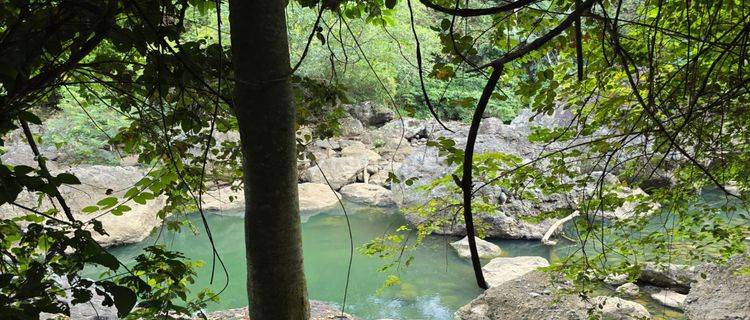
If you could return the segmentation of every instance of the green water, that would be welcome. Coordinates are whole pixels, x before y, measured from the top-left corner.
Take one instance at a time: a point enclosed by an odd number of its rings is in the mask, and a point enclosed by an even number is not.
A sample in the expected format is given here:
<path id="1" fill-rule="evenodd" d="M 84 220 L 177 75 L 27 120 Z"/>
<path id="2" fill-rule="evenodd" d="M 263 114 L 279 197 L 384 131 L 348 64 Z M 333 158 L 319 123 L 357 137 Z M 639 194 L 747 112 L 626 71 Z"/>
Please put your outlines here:
<path id="1" fill-rule="evenodd" d="M 452 313 L 482 292 L 475 285 L 473 273 L 469 261 L 459 258 L 447 244 L 459 238 L 453 237 L 431 236 L 414 254 L 414 261 L 408 268 L 402 269 L 399 275 L 402 285 L 384 289 L 378 293 L 387 275 L 376 271 L 385 262 L 378 258 L 364 256 L 355 252 L 347 301 L 346 311 L 363 319 L 393 318 L 398 319 L 452 319 Z M 341 305 L 344 290 L 349 248 L 348 235 L 345 218 L 339 208 L 303 216 L 303 235 L 305 267 L 310 299 L 327 301 L 336 306 Z M 209 310 L 218 310 L 246 306 L 245 277 L 245 263 L 243 237 L 243 219 L 239 216 L 209 214 L 207 218 L 213 232 L 217 247 L 228 268 L 230 279 L 229 285 L 218 303 L 209 305 Z M 347 205 L 356 247 L 405 223 L 402 217 L 392 209 L 366 208 Z M 209 244 L 204 234 L 195 235 L 184 229 L 181 233 L 163 233 L 158 240 L 191 258 L 205 261 L 207 265 L 200 269 L 196 289 L 208 287 L 217 292 L 224 284 L 223 274 L 219 270 L 213 286 L 209 284 L 211 253 Z M 557 252 L 564 250 L 565 246 L 547 247 L 536 241 L 521 241 L 501 240 L 496 242 L 508 256 L 535 255 L 554 260 Z M 155 234 L 141 243 L 112 249 L 113 254 L 127 263 L 132 263 L 132 258 L 140 253 L 143 247 L 154 243 Z M 200 225 L 199 216 L 190 217 L 196 226 Z"/>

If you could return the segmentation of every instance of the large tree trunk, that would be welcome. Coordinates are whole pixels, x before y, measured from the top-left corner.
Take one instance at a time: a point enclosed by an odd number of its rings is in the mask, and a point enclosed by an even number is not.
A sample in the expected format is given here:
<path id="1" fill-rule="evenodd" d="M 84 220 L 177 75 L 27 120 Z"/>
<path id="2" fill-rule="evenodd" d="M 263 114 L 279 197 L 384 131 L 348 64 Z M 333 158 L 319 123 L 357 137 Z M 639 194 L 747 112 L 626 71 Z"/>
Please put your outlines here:
<path id="1" fill-rule="evenodd" d="M 309 310 L 303 264 L 297 185 L 295 128 L 295 111 L 289 79 L 290 66 L 285 14 L 286 0 L 234 0 L 229 2 L 235 85 L 234 108 L 238 120 L 244 160 L 244 173 L 246 208 L 245 213 L 245 238 L 247 265 L 247 285 L 250 309 L 250 318 L 254 320 L 309 319 Z"/>

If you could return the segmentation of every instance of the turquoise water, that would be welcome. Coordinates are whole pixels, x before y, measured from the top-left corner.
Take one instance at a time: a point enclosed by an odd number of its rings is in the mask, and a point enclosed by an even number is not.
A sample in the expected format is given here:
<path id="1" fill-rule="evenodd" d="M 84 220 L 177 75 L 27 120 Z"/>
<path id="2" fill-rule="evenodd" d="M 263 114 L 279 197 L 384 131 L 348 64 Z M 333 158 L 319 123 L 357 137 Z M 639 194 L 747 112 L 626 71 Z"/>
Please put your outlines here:
<path id="1" fill-rule="evenodd" d="M 447 242 L 456 241 L 458 237 L 430 236 L 424 245 L 414 252 L 414 262 L 407 268 L 402 268 L 398 275 L 402 281 L 401 285 L 383 289 L 378 293 L 388 275 L 377 271 L 387 261 L 374 257 L 367 257 L 355 252 L 352 269 L 346 312 L 364 319 L 393 318 L 398 319 L 452 319 L 453 312 L 481 293 L 475 284 L 473 273 L 469 261 L 459 258 Z M 339 208 L 303 216 L 303 235 L 305 267 L 310 299 L 327 301 L 336 306 L 341 306 L 344 289 L 349 250 L 348 235 L 345 218 Z M 220 302 L 209 305 L 209 310 L 218 310 L 246 306 L 243 218 L 239 216 L 208 214 L 208 218 L 218 249 L 228 268 L 230 279 L 228 288 L 220 297 Z M 163 233 L 158 240 L 191 258 L 205 261 L 207 265 L 200 269 L 195 289 L 207 287 L 217 292 L 224 284 L 224 278 L 219 267 L 214 285 L 209 285 L 211 253 L 209 244 L 204 234 L 195 235 L 186 229 L 179 233 Z M 348 205 L 355 245 L 358 246 L 404 224 L 403 218 L 393 209 L 367 208 Z M 538 241 L 521 241 L 501 240 L 496 242 L 509 256 L 535 255 L 553 259 L 562 246 L 553 247 L 544 246 Z M 141 243 L 112 249 L 112 253 L 127 263 L 132 263 L 132 258 L 140 253 L 143 247 L 154 243 L 157 236 L 153 235 Z M 195 215 L 190 218 L 196 226 L 200 226 L 199 216 Z"/>

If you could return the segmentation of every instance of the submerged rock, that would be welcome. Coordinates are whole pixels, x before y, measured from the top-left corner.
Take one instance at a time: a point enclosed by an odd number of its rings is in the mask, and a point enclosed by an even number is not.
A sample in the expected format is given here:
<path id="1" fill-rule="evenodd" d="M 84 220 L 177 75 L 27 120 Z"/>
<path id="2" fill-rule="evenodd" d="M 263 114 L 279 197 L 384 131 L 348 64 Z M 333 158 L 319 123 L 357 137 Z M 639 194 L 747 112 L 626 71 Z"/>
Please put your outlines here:
<path id="1" fill-rule="evenodd" d="M 693 283 L 683 305 L 685 315 L 688 319 L 715 320 L 746 320 L 750 319 L 750 276 L 747 272 L 750 267 L 750 258 L 743 256 L 738 256 L 729 260 L 726 265 L 712 264 L 705 265 L 700 267 L 700 272 L 706 278 L 698 277 L 697 283 Z"/>
<path id="2" fill-rule="evenodd" d="M 500 247 L 492 243 L 479 238 L 475 237 L 479 258 L 486 259 L 498 257 L 503 253 Z M 456 251 L 460 257 L 470 259 L 471 257 L 468 240 L 468 236 L 458 241 L 453 242 L 449 244 L 456 250 Z"/>
<path id="3" fill-rule="evenodd" d="M 487 284 L 491 287 L 496 287 L 506 282 L 520 277 L 538 268 L 549 266 L 549 262 L 544 258 L 536 256 L 522 256 L 518 257 L 500 257 L 492 259 L 489 263 L 482 268 L 483 273 Z"/>
<path id="4" fill-rule="evenodd" d="M 383 207 L 395 205 L 393 200 L 391 191 L 379 185 L 366 183 L 356 183 L 343 186 L 340 191 L 344 198 L 350 201 L 361 204 Z"/>

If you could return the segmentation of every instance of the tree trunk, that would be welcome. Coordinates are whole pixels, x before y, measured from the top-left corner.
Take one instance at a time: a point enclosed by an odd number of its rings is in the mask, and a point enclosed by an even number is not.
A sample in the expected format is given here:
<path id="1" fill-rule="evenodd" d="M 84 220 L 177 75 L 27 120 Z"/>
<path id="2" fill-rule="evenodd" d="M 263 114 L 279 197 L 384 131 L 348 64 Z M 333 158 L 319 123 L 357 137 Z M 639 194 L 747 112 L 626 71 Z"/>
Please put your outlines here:
<path id="1" fill-rule="evenodd" d="M 272 320 L 281 319 L 300 320 L 309 318 L 309 305 L 304 274 L 297 185 L 295 126 L 295 111 L 289 79 L 290 64 L 285 15 L 286 0 L 264 0 L 260 1 L 230 0 L 229 4 L 235 84 L 234 109 L 238 121 L 244 161 L 244 175 L 246 207 L 245 212 L 245 237 L 247 268 L 247 286 L 251 320 Z"/>

